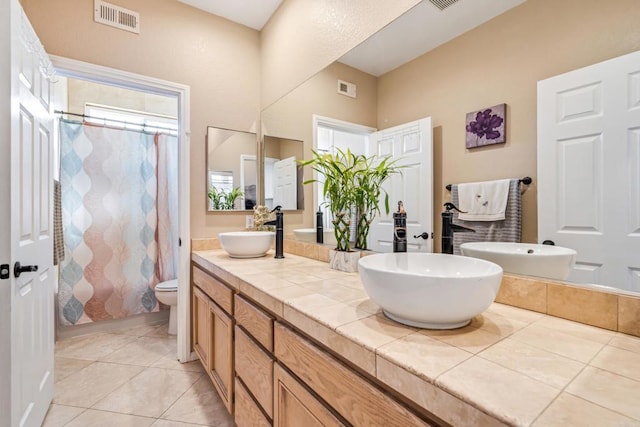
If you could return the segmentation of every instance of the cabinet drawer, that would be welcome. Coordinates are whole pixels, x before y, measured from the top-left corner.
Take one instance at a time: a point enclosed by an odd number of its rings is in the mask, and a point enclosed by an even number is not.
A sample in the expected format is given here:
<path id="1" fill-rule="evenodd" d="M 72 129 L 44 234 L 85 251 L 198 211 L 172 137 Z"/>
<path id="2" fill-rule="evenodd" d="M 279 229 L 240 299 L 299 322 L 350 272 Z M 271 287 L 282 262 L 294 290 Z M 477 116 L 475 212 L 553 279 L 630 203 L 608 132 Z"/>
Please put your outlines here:
<path id="1" fill-rule="evenodd" d="M 273 361 L 270 355 L 262 350 L 243 330 L 236 326 L 235 331 L 235 366 L 236 374 L 242 381 L 253 395 L 268 416 L 272 418 L 273 408 Z"/>
<path id="2" fill-rule="evenodd" d="M 240 296 L 236 294 L 234 299 L 235 303 L 234 309 L 236 322 L 249 332 L 253 338 L 257 341 L 269 351 L 273 352 L 273 319 L 262 310 Z"/>
<path id="3" fill-rule="evenodd" d="M 431 425 L 418 417 L 351 369 L 344 365 L 335 358 L 296 333 L 276 322 L 274 330 L 274 337 L 275 357 L 312 389 L 350 423 L 356 425 L 413 426 L 426 426 Z"/>
<path id="4" fill-rule="evenodd" d="M 236 376 L 235 383 L 235 422 L 237 427 L 270 427 L 271 425 L 270 421 L 265 417 L 240 381 Z"/>
<path id="5" fill-rule="evenodd" d="M 194 266 L 193 271 L 193 283 L 199 287 L 218 305 L 229 314 L 233 314 L 233 290 L 218 280 L 198 268 Z"/>
<path id="6" fill-rule="evenodd" d="M 313 427 L 341 427 L 345 425 L 326 408 L 324 404 L 313 396 L 306 388 L 292 376 L 285 371 L 277 362 L 274 369 L 274 392 L 275 396 L 274 409 L 274 427 L 292 427 L 296 426 Z"/>

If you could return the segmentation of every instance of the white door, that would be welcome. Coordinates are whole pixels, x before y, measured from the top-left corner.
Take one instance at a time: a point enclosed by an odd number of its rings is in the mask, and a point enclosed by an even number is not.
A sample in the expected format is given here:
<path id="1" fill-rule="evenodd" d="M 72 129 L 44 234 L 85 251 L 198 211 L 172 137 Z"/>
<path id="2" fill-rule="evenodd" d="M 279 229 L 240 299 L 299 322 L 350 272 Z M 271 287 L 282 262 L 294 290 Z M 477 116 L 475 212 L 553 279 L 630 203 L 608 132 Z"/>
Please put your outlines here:
<path id="1" fill-rule="evenodd" d="M 274 184 L 273 203 L 274 207 L 280 205 L 285 210 L 297 210 L 297 165 L 295 157 L 289 157 L 275 162 L 273 166 L 273 180 Z"/>
<path id="2" fill-rule="evenodd" d="M 382 157 L 390 155 L 394 159 L 398 159 L 398 165 L 404 166 L 401 174 L 395 174 L 385 182 L 384 187 L 389 194 L 390 212 L 387 216 L 384 210 L 384 200 L 381 200 L 381 215 L 377 216 L 370 228 L 369 241 L 369 249 L 380 252 L 393 252 L 393 212 L 397 211 L 397 202 L 402 201 L 407 214 L 407 240 L 408 252 L 433 252 L 433 171 L 432 148 L 432 129 L 430 117 L 373 133 L 370 139 L 370 149 L 368 154 Z M 428 239 L 420 237 L 425 232 Z"/>
<path id="3" fill-rule="evenodd" d="M 0 356 L 1 400 L 11 402 L 7 407 L 1 403 L 0 425 L 23 426 L 40 426 L 53 396 L 54 308 L 53 296 L 54 280 L 52 261 L 52 133 L 53 119 L 50 109 L 50 78 L 44 74 L 52 69 L 45 53 L 17 0 L 11 0 L 2 9 L 3 26 L 11 34 L 10 49 L 1 51 L 2 80 L 11 82 L 10 114 L 0 116 L 0 129 L 10 129 L 10 156 L 0 156 L 0 170 L 10 171 L 9 179 L 10 195 L 4 202 L 0 216 L 0 233 L 9 243 L 8 260 L 4 259 L 5 251 L 1 249 L 2 263 L 9 263 L 10 279 L 0 280 L 3 299 L 8 296 L 10 307 L 9 318 L 2 316 L 0 349 L 4 355 Z M 16 263 L 38 270 L 14 274 Z M 9 98 L 3 98 L 0 102 L 9 103 Z"/>
<path id="4" fill-rule="evenodd" d="M 538 235 L 540 241 L 551 240 L 558 245 L 577 249 L 577 263 L 568 280 L 612 286 L 629 290 L 640 290 L 640 53 L 637 52 L 538 82 Z"/>

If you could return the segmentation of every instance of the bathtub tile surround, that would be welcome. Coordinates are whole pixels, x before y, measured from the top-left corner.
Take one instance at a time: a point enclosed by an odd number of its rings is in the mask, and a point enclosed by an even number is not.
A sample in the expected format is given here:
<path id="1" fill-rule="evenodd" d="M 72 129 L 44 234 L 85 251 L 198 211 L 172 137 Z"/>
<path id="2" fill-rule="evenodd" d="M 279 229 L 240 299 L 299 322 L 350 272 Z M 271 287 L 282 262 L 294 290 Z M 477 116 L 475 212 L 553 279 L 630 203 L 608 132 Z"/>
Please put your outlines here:
<path id="1" fill-rule="evenodd" d="M 43 426 L 48 427 L 67 426 L 118 425 L 168 427 L 191 426 L 232 426 L 233 422 L 198 361 L 182 364 L 177 361 L 175 338 L 166 338 L 167 323 L 155 326 L 147 326 L 62 340 L 56 344 L 56 379 L 54 401 L 51 405 Z"/>
<path id="2" fill-rule="evenodd" d="M 228 284 L 316 340 L 360 370 L 373 376 L 402 395 L 453 425 L 557 425 L 569 414 L 580 412 L 575 419 L 586 419 L 594 425 L 608 425 L 612 420 L 640 424 L 640 379 L 632 368 L 640 363 L 640 338 L 551 316 L 540 311 L 531 311 L 495 302 L 466 328 L 448 331 L 418 330 L 390 321 L 363 297 L 347 302 L 350 291 L 343 293 L 339 289 L 362 290 L 357 273 L 342 273 L 329 270 L 324 263 L 288 253 L 285 260 L 262 259 L 246 260 L 231 260 L 220 250 L 193 252 L 191 260 L 205 268 L 211 267 L 229 279 Z M 291 280 L 291 270 L 305 272 L 305 279 L 301 284 Z M 547 282 L 537 291 L 547 308 Z M 256 271 L 263 271 L 271 277 L 263 283 Z M 520 278 L 505 281 L 522 285 Z M 524 295 L 521 291 L 508 295 Z M 307 281 L 313 275 L 316 281 Z"/>

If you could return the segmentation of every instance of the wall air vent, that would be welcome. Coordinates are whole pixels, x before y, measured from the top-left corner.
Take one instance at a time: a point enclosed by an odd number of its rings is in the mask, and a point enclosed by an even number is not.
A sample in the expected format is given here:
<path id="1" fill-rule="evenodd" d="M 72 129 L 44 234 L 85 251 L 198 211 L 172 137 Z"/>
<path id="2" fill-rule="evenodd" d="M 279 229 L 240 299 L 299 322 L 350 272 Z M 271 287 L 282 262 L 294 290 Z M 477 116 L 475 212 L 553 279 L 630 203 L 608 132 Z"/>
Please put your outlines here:
<path id="1" fill-rule="evenodd" d="M 140 33 L 140 24 L 139 13 L 106 2 L 101 0 L 94 0 L 94 18 L 95 22 L 100 23 L 138 34 Z"/>
<path id="2" fill-rule="evenodd" d="M 338 80 L 338 86 L 337 84 L 338 93 L 344 95 L 354 98 L 356 98 L 356 85 L 353 83 L 348 82 L 340 80 Z"/>
<path id="3" fill-rule="evenodd" d="M 458 1 L 459 0 L 429 0 L 432 4 L 442 11 L 448 7 L 452 5 Z"/>

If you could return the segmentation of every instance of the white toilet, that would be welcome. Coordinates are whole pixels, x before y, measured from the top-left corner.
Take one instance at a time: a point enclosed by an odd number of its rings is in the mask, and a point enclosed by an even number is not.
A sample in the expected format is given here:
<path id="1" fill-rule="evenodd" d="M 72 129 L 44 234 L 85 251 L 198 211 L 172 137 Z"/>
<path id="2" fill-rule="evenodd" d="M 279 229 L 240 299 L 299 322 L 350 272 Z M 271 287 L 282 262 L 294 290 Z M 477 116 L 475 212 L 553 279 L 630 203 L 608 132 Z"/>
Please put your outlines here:
<path id="1" fill-rule="evenodd" d="M 176 335 L 177 331 L 177 322 L 176 318 L 177 304 L 177 299 L 178 279 L 158 283 L 155 288 L 155 294 L 158 301 L 166 305 L 170 306 L 170 315 L 168 331 L 169 335 Z"/>

